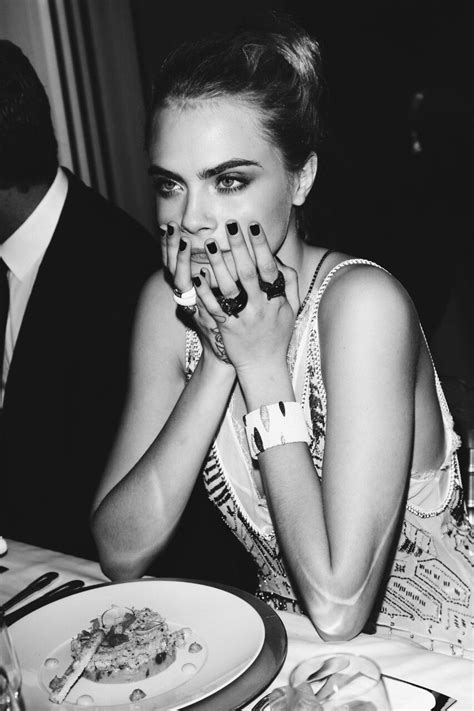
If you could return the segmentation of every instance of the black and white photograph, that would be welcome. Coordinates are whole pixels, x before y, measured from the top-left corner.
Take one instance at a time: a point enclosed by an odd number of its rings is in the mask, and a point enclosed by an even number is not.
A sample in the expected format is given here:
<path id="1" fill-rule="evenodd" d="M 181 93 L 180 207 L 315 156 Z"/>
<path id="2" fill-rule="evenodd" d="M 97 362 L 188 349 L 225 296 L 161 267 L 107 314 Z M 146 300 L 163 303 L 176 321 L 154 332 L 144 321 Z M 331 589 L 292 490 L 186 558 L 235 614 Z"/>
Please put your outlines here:
<path id="1" fill-rule="evenodd" d="M 472 711 L 474 659 L 474 468 L 473 11 L 467 0 L 343 0 L 164 3 L 160 0 L 0 0 L 0 711 L 71 711 L 82 706 L 99 711 L 430 711 Z"/>

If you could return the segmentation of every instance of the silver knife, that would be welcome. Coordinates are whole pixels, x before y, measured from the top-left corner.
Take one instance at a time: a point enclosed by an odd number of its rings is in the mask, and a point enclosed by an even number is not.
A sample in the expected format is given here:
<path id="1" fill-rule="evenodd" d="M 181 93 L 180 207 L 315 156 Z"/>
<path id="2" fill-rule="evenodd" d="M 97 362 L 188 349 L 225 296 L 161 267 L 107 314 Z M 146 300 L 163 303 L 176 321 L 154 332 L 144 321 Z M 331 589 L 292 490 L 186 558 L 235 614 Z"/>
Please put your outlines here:
<path id="1" fill-rule="evenodd" d="M 21 601 L 50 584 L 54 580 L 59 577 L 59 573 L 55 572 L 49 572 L 44 574 L 29 584 L 22 590 L 0 605 L 0 612 L 4 612 L 12 607 Z"/>

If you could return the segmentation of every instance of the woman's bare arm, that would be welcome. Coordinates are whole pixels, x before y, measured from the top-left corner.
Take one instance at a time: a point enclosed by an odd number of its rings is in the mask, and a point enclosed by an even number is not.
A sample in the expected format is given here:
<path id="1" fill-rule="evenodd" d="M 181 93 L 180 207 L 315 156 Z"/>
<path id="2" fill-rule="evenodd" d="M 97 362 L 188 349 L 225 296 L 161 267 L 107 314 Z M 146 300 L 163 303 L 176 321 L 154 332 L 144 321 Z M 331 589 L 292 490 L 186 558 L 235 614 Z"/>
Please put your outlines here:
<path id="1" fill-rule="evenodd" d="M 161 273 L 152 278 L 145 288 L 139 307 L 132 349 L 129 391 L 122 421 L 108 464 L 94 501 L 92 517 L 92 527 L 104 572 L 115 580 L 141 576 L 152 560 L 166 544 L 181 516 L 216 430 L 220 422 L 235 380 L 233 368 L 204 353 L 193 376 L 185 388 L 184 370 L 185 328 L 177 318 L 169 287 Z"/>
<path id="2" fill-rule="evenodd" d="M 410 468 L 413 436 L 415 375 L 419 344 L 418 322 L 410 301 L 405 292 L 393 278 L 374 268 L 363 266 L 346 269 L 334 277 L 321 302 L 319 325 L 322 349 L 323 378 L 327 395 L 327 421 L 322 483 L 318 481 L 307 444 L 296 443 L 268 449 L 259 456 L 259 464 L 269 504 L 284 556 L 302 601 L 320 634 L 327 639 L 351 638 L 361 630 L 369 615 L 382 578 L 397 527 Z M 267 364 L 266 373 L 246 372 L 244 380 L 239 376 L 249 410 L 280 400 L 290 399 L 293 392 L 286 368 L 276 364 Z"/>

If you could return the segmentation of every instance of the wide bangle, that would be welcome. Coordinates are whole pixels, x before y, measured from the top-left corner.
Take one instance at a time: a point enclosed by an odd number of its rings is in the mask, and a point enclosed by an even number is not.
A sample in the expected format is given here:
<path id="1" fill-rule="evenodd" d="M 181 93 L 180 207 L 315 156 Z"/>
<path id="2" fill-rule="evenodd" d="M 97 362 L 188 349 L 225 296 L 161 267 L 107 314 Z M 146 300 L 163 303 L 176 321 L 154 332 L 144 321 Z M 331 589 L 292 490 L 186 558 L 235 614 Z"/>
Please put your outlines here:
<path id="1" fill-rule="evenodd" d="M 250 453 L 253 459 L 268 448 L 294 442 L 305 442 L 309 444 L 310 440 L 302 408 L 298 402 L 281 402 L 268 405 L 263 405 L 259 408 L 246 414 L 243 418 Z"/>

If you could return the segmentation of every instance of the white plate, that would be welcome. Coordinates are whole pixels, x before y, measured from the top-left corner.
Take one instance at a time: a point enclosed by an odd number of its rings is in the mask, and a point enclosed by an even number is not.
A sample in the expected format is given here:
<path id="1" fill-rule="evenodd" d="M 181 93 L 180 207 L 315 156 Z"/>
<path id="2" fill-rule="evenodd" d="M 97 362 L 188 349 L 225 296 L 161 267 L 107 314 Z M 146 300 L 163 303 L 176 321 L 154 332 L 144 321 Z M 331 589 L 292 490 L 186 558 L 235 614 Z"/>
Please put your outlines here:
<path id="1" fill-rule="evenodd" d="M 90 708 L 162 711 L 186 707 L 220 690 L 241 675 L 257 657 L 264 643 L 265 629 L 261 617 L 247 602 L 227 591 L 194 582 L 170 580 L 141 580 L 110 585 L 83 591 L 45 606 L 16 622 L 10 629 L 22 670 L 25 700 L 37 711 L 85 708 L 75 703 L 80 696 L 89 695 L 95 700 Z M 177 659 L 168 669 L 149 679 L 131 684 L 98 684 L 81 678 L 69 693 L 65 703 L 59 706 L 48 701 L 47 683 L 56 674 L 61 675 L 71 660 L 68 649 L 71 638 L 89 625 L 91 621 L 113 605 L 141 608 L 149 607 L 161 614 L 173 626 L 192 628 L 190 642 L 198 640 L 203 650 L 196 654 L 189 654 L 189 644 L 178 652 Z M 148 695 L 142 702 L 129 702 L 129 693 L 138 686 Z M 61 663 L 55 670 L 44 666 L 47 658 L 57 658 Z"/>

